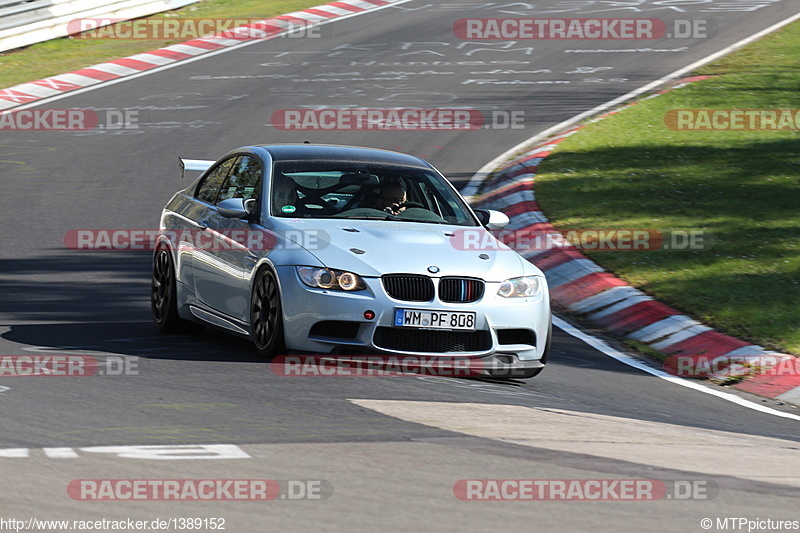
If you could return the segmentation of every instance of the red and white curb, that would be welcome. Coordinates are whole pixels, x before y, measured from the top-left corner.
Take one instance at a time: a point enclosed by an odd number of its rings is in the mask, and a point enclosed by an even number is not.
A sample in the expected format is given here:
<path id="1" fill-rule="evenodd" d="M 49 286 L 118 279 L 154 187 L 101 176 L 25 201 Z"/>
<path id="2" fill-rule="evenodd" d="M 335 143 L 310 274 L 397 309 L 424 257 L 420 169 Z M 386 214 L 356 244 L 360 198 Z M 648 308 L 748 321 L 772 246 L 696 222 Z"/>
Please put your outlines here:
<path id="1" fill-rule="evenodd" d="M 761 371 L 731 386 L 740 390 L 800 405 L 800 361 L 796 357 L 766 350 L 759 346 L 716 331 L 647 295 L 608 272 L 575 249 L 568 248 L 518 250 L 524 257 L 543 271 L 548 281 L 552 301 L 564 309 L 589 321 L 619 338 L 636 340 L 666 355 L 705 361 L 719 357 L 723 362 L 711 378 L 724 378 L 751 373 L 749 368 L 756 367 Z M 567 131 L 524 153 L 495 172 L 482 188 L 485 193 L 475 203 L 479 208 L 500 210 L 508 215 L 511 221 L 507 229 L 549 234 L 557 231 L 547 220 L 536 202 L 534 186 L 539 164 L 565 139 L 584 127 L 580 126 Z M 673 89 L 702 77 L 684 79 Z M 736 361 L 736 367 L 727 367 L 725 360 Z M 598 121 L 618 111 L 601 116 Z"/>
<path id="2" fill-rule="evenodd" d="M 255 27 L 253 40 L 265 40 L 263 32 L 268 32 L 268 38 L 275 37 L 286 31 L 296 30 L 299 25 L 309 25 L 345 16 L 349 16 L 380 8 L 404 0 L 342 0 L 267 19 L 231 30 L 239 35 L 236 39 L 217 37 L 200 38 L 120 59 L 87 67 L 76 71 L 18 85 L 0 90 L 0 110 L 9 109 L 85 87 L 136 74 L 158 67 L 192 58 L 206 53 L 241 44 L 246 41 L 250 28 Z"/>

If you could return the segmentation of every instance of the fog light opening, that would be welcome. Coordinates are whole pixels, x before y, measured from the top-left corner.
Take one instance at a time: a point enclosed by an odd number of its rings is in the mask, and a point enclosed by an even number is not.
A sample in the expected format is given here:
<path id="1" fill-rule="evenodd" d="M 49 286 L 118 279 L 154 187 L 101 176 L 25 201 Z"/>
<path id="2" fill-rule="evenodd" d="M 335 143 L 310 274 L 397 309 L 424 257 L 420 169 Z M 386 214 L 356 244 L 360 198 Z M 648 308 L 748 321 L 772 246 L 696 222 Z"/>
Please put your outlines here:
<path id="1" fill-rule="evenodd" d="M 514 363 L 514 357 L 510 355 L 501 355 L 497 354 L 499 355 L 495 355 L 495 358 L 505 365 L 510 365 Z"/>

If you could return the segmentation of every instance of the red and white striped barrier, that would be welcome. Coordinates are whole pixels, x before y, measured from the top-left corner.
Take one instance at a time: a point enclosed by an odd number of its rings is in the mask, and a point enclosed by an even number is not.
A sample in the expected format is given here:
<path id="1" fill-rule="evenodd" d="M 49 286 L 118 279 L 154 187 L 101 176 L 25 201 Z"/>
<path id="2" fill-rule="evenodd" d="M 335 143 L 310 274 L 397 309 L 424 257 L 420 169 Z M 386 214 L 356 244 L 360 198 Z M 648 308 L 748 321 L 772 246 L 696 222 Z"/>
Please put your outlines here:
<path id="1" fill-rule="evenodd" d="M 547 278 L 553 303 L 587 320 L 620 338 L 636 340 L 670 357 L 678 357 L 690 362 L 695 359 L 700 365 L 714 358 L 713 371 L 706 377 L 717 378 L 747 377 L 732 387 L 763 396 L 800 404 L 800 360 L 793 356 L 769 351 L 759 346 L 716 331 L 641 292 L 602 268 L 575 249 L 559 248 L 550 249 L 518 250 L 523 256 L 542 270 Z M 566 138 L 578 131 L 580 127 L 570 130 L 521 155 L 494 173 L 482 189 L 483 194 L 476 203 L 481 208 L 503 210 L 511 220 L 509 228 L 551 233 L 556 231 L 541 211 L 535 198 L 534 185 L 539 164 Z M 682 85 L 702 77 L 695 77 L 681 80 Z M 751 375 L 755 366 L 759 373 Z"/>

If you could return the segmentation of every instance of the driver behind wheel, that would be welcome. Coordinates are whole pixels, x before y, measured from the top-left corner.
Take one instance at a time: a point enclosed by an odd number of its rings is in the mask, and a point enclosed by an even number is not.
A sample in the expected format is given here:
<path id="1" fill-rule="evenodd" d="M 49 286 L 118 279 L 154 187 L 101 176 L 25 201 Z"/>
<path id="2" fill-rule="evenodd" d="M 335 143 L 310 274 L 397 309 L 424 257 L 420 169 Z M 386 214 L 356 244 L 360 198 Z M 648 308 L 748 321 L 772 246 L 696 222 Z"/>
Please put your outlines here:
<path id="1" fill-rule="evenodd" d="M 272 197 L 272 208 L 273 214 L 285 213 L 286 214 L 293 213 L 296 209 L 295 205 L 298 199 L 298 195 L 296 189 L 294 180 L 290 178 L 282 173 L 276 173 L 273 178 Z"/>
<path id="2" fill-rule="evenodd" d="M 375 208 L 382 211 L 395 215 L 400 213 L 407 208 L 401 205 L 407 202 L 407 197 L 405 189 L 400 185 L 396 183 L 389 183 L 382 186 L 378 197 L 375 201 Z"/>

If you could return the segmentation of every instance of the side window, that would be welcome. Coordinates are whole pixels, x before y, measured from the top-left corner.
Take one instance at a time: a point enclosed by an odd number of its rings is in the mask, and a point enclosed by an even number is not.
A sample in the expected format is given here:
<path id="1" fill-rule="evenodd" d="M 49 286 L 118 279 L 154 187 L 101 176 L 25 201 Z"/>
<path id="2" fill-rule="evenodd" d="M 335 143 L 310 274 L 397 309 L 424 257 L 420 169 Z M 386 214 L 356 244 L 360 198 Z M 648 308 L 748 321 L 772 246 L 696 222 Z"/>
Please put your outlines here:
<path id="1" fill-rule="evenodd" d="M 231 157 L 220 164 L 202 181 L 198 188 L 195 197 L 212 204 L 216 203 L 217 196 L 223 183 L 234 164 L 239 157 Z"/>
<path id="2" fill-rule="evenodd" d="M 233 167 L 227 178 L 221 188 L 216 203 L 232 198 L 257 199 L 258 197 L 261 185 L 261 166 L 258 160 L 254 157 L 245 155 L 240 157 Z"/>

